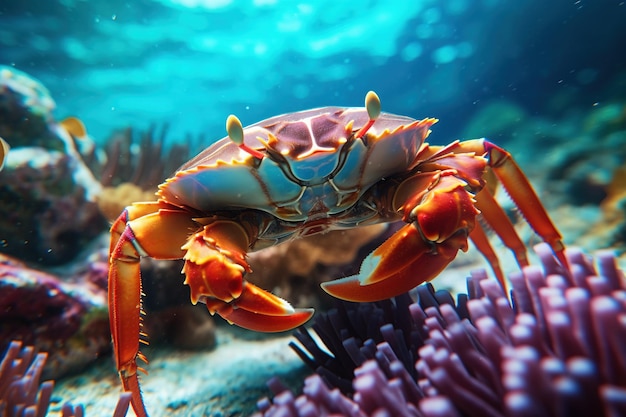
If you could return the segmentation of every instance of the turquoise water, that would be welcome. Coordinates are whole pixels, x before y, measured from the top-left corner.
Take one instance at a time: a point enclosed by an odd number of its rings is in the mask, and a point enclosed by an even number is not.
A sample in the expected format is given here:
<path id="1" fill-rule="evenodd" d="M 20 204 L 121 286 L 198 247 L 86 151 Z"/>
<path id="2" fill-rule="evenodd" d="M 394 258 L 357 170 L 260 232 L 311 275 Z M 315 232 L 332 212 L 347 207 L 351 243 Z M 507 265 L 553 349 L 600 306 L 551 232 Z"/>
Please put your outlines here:
<path id="1" fill-rule="evenodd" d="M 460 127 L 481 105 L 495 98 L 511 99 L 537 113 L 546 110 L 549 99 L 558 93 L 568 93 L 568 105 L 588 105 L 605 100 L 615 91 L 607 91 L 607 82 L 626 67 L 624 62 L 626 7 L 623 1 L 544 1 L 456 0 L 441 2 L 432 0 L 343 2 L 334 0 L 302 1 L 157 0 L 92 2 L 75 0 L 6 2 L 0 5 L 0 62 L 23 70 L 44 82 L 57 102 L 57 117 L 75 115 L 84 120 L 93 137 L 104 142 L 113 128 L 130 125 L 143 129 L 151 123 L 170 123 L 170 140 L 181 140 L 188 134 L 217 139 L 223 136 L 225 116 L 235 112 L 246 125 L 276 114 L 327 105 L 361 106 L 365 92 L 373 88 L 382 97 L 384 110 L 417 118 L 433 116 L 443 119 L 433 140 L 447 142 L 460 133 Z"/>

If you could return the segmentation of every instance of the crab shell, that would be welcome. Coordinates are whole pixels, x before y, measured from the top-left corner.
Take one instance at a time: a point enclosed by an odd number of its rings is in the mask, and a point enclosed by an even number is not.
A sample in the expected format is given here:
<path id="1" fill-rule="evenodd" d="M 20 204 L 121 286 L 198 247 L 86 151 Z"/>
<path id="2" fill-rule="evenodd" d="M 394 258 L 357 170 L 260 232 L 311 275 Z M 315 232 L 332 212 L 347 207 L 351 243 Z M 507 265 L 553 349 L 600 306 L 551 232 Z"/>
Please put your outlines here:
<path id="1" fill-rule="evenodd" d="M 249 209 L 263 211 L 284 222 L 310 222 L 322 219 L 331 226 L 333 216 L 351 209 L 367 189 L 384 178 L 400 173 L 406 173 L 415 163 L 416 156 L 436 119 L 415 120 L 408 117 L 382 113 L 363 139 L 354 139 L 353 126 L 360 127 L 368 122 L 368 115 L 364 108 L 326 107 L 277 116 L 247 127 L 244 131 L 244 145 L 265 153 L 265 157 L 258 160 L 227 137 L 213 144 L 180 168 L 176 175 L 161 185 L 157 195 L 165 202 L 183 208 L 204 213 L 211 213 Z M 377 216 L 377 210 L 358 210 L 351 219 L 342 218 L 344 227 L 352 227 Z"/>

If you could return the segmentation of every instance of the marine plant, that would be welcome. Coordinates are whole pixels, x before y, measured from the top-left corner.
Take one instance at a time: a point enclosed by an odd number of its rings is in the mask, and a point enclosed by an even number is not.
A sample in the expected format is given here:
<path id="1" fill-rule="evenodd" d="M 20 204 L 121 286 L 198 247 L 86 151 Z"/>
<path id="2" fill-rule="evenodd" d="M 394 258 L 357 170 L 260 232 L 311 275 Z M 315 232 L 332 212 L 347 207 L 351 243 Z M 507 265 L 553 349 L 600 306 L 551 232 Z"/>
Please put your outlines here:
<path id="1" fill-rule="evenodd" d="M 46 381 L 41 384 L 40 380 L 48 355 L 44 352 L 36 353 L 32 346 L 23 347 L 21 342 L 13 341 L 9 345 L 4 355 L 0 361 L 0 417 L 43 417 L 47 415 L 51 402 L 52 394 L 54 387 L 54 381 Z M 81 417 L 85 414 L 82 404 L 74 406 L 70 403 L 64 403 L 59 414 L 63 417 Z M 125 417 L 130 401 L 130 395 L 123 394 L 120 398 L 112 417 Z"/>
<path id="2" fill-rule="evenodd" d="M 612 254 L 603 251 L 596 258 L 597 269 L 580 251 L 568 249 L 570 270 L 566 271 L 556 263 L 549 248 L 543 244 L 535 247 L 544 268 L 530 266 L 510 275 L 512 285 L 511 302 L 495 281 L 488 279 L 484 271 L 473 272 L 468 280 L 468 293 L 460 295 L 455 303 L 449 293 L 422 287 L 416 303 L 407 303 L 407 295 L 392 302 L 375 303 L 358 307 L 346 304 L 339 309 L 320 316 L 313 329 L 323 343 L 316 341 L 303 329 L 296 334 L 303 346 L 295 349 L 317 373 L 306 379 L 302 395 L 296 396 L 275 380 L 268 383 L 275 396 L 272 401 L 265 399 L 259 402 L 260 416 L 448 416 L 491 416 L 626 415 L 626 281 Z"/>
<path id="3" fill-rule="evenodd" d="M 145 190 L 154 190 L 162 179 L 173 172 L 188 159 L 191 137 L 184 141 L 177 141 L 169 147 L 164 146 L 168 130 L 167 124 L 158 129 L 154 124 L 144 131 L 138 131 L 130 127 L 115 131 L 107 141 L 106 146 L 94 148 L 92 153 L 85 156 L 88 164 L 105 187 L 116 186 L 126 182 L 134 184 Z"/>
<path id="4" fill-rule="evenodd" d="M 100 181 L 103 187 L 97 198 L 99 209 L 107 219 L 113 220 L 125 206 L 135 201 L 150 201 L 155 200 L 154 191 L 161 180 L 173 172 L 188 159 L 192 139 L 188 138 L 184 141 L 178 141 L 166 149 L 165 142 L 168 129 L 166 124 L 159 130 L 153 125 L 146 131 L 138 132 L 130 127 L 115 131 L 107 142 L 106 146 L 93 148 L 85 157 L 88 165 Z"/>

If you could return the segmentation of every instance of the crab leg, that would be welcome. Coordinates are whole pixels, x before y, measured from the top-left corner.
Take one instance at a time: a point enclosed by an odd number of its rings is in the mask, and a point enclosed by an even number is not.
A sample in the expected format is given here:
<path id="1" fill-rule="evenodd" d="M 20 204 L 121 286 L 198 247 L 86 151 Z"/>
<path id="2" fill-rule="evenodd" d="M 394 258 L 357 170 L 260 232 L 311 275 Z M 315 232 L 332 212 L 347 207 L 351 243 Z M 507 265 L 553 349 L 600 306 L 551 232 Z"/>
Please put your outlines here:
<path id="1" fill-rule="evenodd" d="M 127 208 L 112 226 L 111 231 L 112 236 L 109 277 L 109 290 L 110 322 L 117 366 L 125 391 L 131 391 L 133 408 L 138 416 L 143 417 L 147 415 L 142 399 L 137 376 L 137 359 L 147 360 L 139 350 L 141 331 L 141 293 L 140 256 L 149 256 L 155 259 L 185 259 L 185 283 L 189 285 L 192 303 L 205 302 L 210 312 L 219 314 L 231 322 L 247 328 L 263 331 L 282 331 L 291 329 L 305 323 L 313 314 L 312 309 L 296 310 L 287 302 L 243 280 L 243 273 L 250 270 L 244 258 L 249 239 L 244 229 L 237 223 L 225 220 L 210 221 L 202 227 L 186 213 L 157 203 L 140 203 Z M 189 234 L 199 227 L 201 231 Z"/>
<path id="2" fill-rule="evenodd" d="M 483 227 L 480 222 L 477 222 L 474 229 L 470 234 L 469 238 L 480 252 L 485 258 L 489 264 L 496 278 L 506 293 L 508 288 L 504 274 L 500 265 L 499 259 L 492 246 Z"/>
<path id="3" fill-rule="evenodd" d="M 481 212 L 485 220 L 496 233 L 506 247 L 512 251 L 517 262 L 520 268 L 528 266 L 528 261 L 526 247 L 520 238 L 513 225 L 501 206 L 497 202 L 488 187 L 484 187 L 475 197 L 477 206 Z"/>
<path id="4" fill-rule="evenodd" d="M 506 215 L 491 194 L 484 180 L 486 164 L 492 170 L 532 228 L 550 245 L 563 266 L 568 267 L 560 234 L 551 221 L 530 184 L 509 153 L 484 139 L 453 143 L 445 147 L 424 147 L 418 157 L 416 165 L 423 171 L 404 181 L 398 188 L 394 197 L 393 206 L 403 213 L 403 219 L 407 224 L 365 259 L 358 275 L 322 284 L 324 290 L 335 297 L 358 302 L 379 300 L 397 295 L 433 278 L 454 259 L 459 249 L 466 251 L 468 234 L 489 260 L 496 260 L 493 265 L 496 275 L 505 288 L 504 280 L 495 255 L 480 225 L 476 226 L 475 221 L 480 209 L 488 223 L 514 253 L 520 266 L 528 264 L 524 246 Z"/>
<path id="5" fill-rule="evenodd" d="M 183 254 L 180 248 L 193 224 L 188 215 L 180 212 L 168 210 L 159 210 L 160 206 L 156 203 L 141 203 L 128 207 L 114 223 L 111 229 L 112 238 L 111 243 L 109 279 L 109 316 L 116 363 L 124 389 L 132 393 L 131 401 L 136 414 L 140 417 L 147 416 L 140 390 L 137 375 L 137 358 L 147 361 L 144 355 L 139 352 L 139 344 L 141 332 L 141 293 L 140 256 L 148 254 L 157 259 L 174 259 L 181 258 Z"/>
<path id="6" fill-rule="evenodd" d="M 533 230 L 545 241 L 550 244 L 560 262 L 567 266 L 560 234 L 549 217 L 527 178 L 507 151 L 484 139 L 478 139 L 461 142 L 457 141 L 445 147 L 427 147 L 421 154 L 427 158 L 423 166 L 429 169 L 455 168 L 460 176 L 469 183 L 477 177 L 477 171 L 463 155 L 485 155 L 489 168 L 482 177 L 487 179 L 487 184 L 475 195 L 476 206 L 489 226 L 513 253 L 520 268 L 528 265 L 526 249 L 509 218 L 494 198 L 493 191 L 497 184 L 493 181 L 499 181 L 503 186 Z M 502 272 L 497 270 L 493 250 L 485 246 L 486 238 L 478 235 L 482 232 L 476 229 L 470 236 L 480 251 L 490 262 L 500 282 Z"/>
<path id="7" fill-rule="evenodd" d="M 534 190 L 525 175 L 512 157 L 510 153 L 485 139 L 476 139 L 459 143 L 459 149 L 463 152 L 475 152 L 486 156 L 489 162 L 489 166 L 505 189 L 508 194 L 530 226 L 544 241 L 550 245 L 560 263 L 568 270 L 568 262 L 564 252 L 564 246 L 562 242 L 562 237 L 552 222 Z M 504 221 L 489 222 L 501 239 L 510 233 L 505 230 Z M 520 265 L 524 265 L 525 259 L 525 251 L 523 256 L 518 244 L 513 243 L 508 247 L 513 250 Z M 484 202 L 481 196 L 476 196 Z"/>

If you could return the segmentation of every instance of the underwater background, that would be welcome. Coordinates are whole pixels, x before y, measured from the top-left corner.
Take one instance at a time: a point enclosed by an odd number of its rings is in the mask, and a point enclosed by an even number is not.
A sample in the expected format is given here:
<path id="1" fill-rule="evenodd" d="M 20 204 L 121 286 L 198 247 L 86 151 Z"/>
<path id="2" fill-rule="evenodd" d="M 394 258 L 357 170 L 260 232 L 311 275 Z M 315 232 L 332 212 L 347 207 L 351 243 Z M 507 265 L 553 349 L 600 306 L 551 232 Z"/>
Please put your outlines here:
<path id="1" fill-rule="evenodd" d="M 0 174 L 0 352 L 16 339 L 48 355 L 41 379 L 57 379 L 49 412 L 59 416 L 64 403 L 84 404 L 86 416 L 111 416 L 121 391 L 112 360 L 107 311 L 108 227 L 129 202 L 153 199 L 155 187 L 192 156 L 225 135 L 225 117 L 235 113 L 245 126 L 275 115 L 324 106 L 362 106 L 367 90 L 377 91 L 384 111 L 416 118 L 438 117 L 428 142 L 440 145 L 459 139 L 485 137 L 510 151 L 533 183 L 568 247 L 579 247 L 589 255 L 609 248 L 622 269 L 626 262 L 626 4 L 619 0 L 571 0 L 510 2 L 505 0 L 317 1 L 252 0 L 10 1 L 0 3 L 0 136 L 11 148 L 2 147 L 4 167 Z M 151 362 L 142 381 L 147 408 L 153 416 L 169 415 L 245 416 L 258 411 L 272 416 L 268 401 L 257 409 L 257 400 L 272 395 L 264 383 L 276 375 L 297 395 L 310 371 L 288 346 L 293 335 L 266 336 L 239 330 L 209 316 L 203 306 L 191 306 L 180 272 L 181 262 L 143 261 L 146 323 L 152 345 L 144 350 Z M 252 255 L 252 281 L 301 307 L 313 306 L 322 312 L 337 305 L 320 290 L 318 283 L 357 272 L 360 260 L 389 234 L 389 230 L 369 230 L 328 238 L 320 237 Z M 437 289 L 463 293 L 470 270 L 489 267 L 474 248 L 462 254 L 433 283 Z M 610 344 L 616 375 L 607 376 L 618 404 L 626 403 L 626 352 Z M 620 318 L 612 329 L 619 337 L 625 335 L 624 279 L 617 271 L 609 291 L 622 306 L 606 322 Z M 10 378 L 0 370 L 0 415 L 23 415 L 9 410 L 17 391 L 4 391 Z M 518 269 L 507 249 L 497 247 L 507 274 Z M 540 241 L 520 220 L 519 234 L 530 248 Z M 497 196 L 513 219 L 516 210 L 504 194 Z M 474 408 L 475 414 L 456 404 L 458 415 L 487 415 Z M 495 405 L 498 415 L 514 415 Z M 410 415 L 398 410 L 387 415 Z"/>

